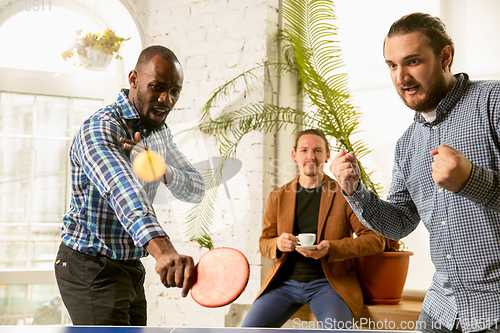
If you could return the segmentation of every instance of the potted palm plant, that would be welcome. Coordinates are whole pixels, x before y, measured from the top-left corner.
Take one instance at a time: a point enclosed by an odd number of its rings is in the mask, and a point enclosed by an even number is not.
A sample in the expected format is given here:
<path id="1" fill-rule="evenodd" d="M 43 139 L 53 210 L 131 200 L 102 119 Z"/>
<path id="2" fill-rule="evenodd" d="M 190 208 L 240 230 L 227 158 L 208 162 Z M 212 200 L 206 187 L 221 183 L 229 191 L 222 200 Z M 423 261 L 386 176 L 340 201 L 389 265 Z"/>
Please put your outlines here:
<path id="1" fill-rule="evenodd" d="M 370 151 L 362 140 L 353 141 L 352 136 L 358 130 L 360 114 L 358 109 L 351 104 L 347 74 L 338 72 L 343 64 L 337 39 L 337 29 L 333 23 L 335 17 L 333 0 L 284 0 L 282 8 L 284 27 L 278 34 L 277 38 L 282 44 L 284 57 L 274 62 L 264 62 L 243 73 L 216 89 L 201 111 L 199 124 L 196 128 L 202 132 L 216 136 L 220 145 L 221 163 L 213 170 L 205 175 L 208 191 L 203 201 L 192 209 L 184 226 L 185 236 L 199 242 L 202 246 L 211 247 L 210 229 L 218 187 L 221 181 L 224 162 L 234 157 L 240 140 L 246 135 L 255 130 L 265 132 L 278 131 L 288 126 L 292 127 L 294 131 L 300 128 L 319 128 L 330 138 L 335 140 L 335 149 L 355 152 L 359 164 L 361 182 L 369 189 L 378 193 L 382 187 L 370 180 L 370 173 L 363 166 L 359 160 Z M 254 80 L 261 77 L 263 69 L 278 76 L 291 73 L 298 78 L 299 92 L 308 103 L 308 107 L 304 110 L 287 107 L 283 107 L 268 103 L 252 103 L 212 119 L 210 110 L 218 103 L 234 94 L 246 94 L 255 87 Z M 400 249 L 400 242 L 388 240 L 389 250 Z M 404 272 L 403 287 L 405 281 L 408 264 L 400 266 Z M 389 275 L 396 275 L 392 267 Z"/>
<path id="2" fill-rule="evenodd" d="M 82 66 L 86 69 L 96 71 L 101 71 L 106 70 L 113 58 L 122 59 L 118 52 L 121 46 L 122 42 L 129 40 L 131 38 L 125 38 L 117 36 L 115 32 L 106 27 L 104 32 L 101 34 L 88 33 L 82 36 L 82 30 L 77 30 L 77 39 L 73 46 L 64 51 L 61 55 L 65 61 L 77 54 L 80 62 L 79 66 Z"/>
<path id="3" fill-rule="evenodd" d="M 184 226 L 186 236 L 205 245 L 210 244 L 209 228 L 211 227 L 215 201 L 225 162 L 236 156 L 236 149 L 241 139 L 254 130 L 265 132 L 278 131 L 290 125 L 294 129 L 314 127 L 321 129 L 329 138 L 335 139 L 337 148 L 352 151 L 360 158 L 369 152 L 363 141 L 353 141 L 350 136 L 356 132 L 359 123 L 360 111 L 351 104 L 347 84 L 348 78 L 346 74 L 336 72 L 342 64 L 340 48 L 336 42 L 337 28 L 331 23 L 334 17 L 333 0 L 283 0 L 282 12 L 286 22 L 283 30 L 279 31 L 277 38 L 283 45 L 283 58 L 276 61 L 260 63 L 217 88 L 201 110 L 197 130 L 216 136 L 220 145 L 221 161 L 215 169 L 205 174 L 208 191 L 203 201 L 192 209 Z M 277 76 L 292 73 L 298 78 L 298 90 L 309 102 L 310 107 L 306 110 L 278 106 L 270 103 L 252 103 L 213 119 L 210 112 L 213 107 L 224 99 L 236 94 L 246 94 L 256 87 L 255 80 L 260 80 L 263 72 L 272 72 Z M 361 180 L 367 187 L 376 192 L 380 189 L 379 185 L 371 182 L 365 169 L 360 164 Z"/>

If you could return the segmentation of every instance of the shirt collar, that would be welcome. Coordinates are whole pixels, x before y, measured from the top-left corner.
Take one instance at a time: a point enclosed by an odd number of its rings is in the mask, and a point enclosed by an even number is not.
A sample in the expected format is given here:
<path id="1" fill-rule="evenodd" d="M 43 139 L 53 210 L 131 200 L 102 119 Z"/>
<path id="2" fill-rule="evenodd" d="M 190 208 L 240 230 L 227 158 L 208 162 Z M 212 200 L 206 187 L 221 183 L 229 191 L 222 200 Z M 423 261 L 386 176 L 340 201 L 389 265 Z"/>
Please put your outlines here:
<path id="1" fill-rule="evenodd" d="M 123 119 L 136 120 L 135 124 L 138 128 L 138 130 L 143 138 L 149 137 L 152 133 L 161 132 L 164 128 L 168 128 L 168 126 L 165 122 L 161 128 L 149 131 L 145 129 L 141 121 L 139 113 L 128 97 L 129 93 L 129 89 L 122 89 L 119 94 L 116 103 L 119 107 L 120 112 Z"/>
<path id="2" fill-rule="evenodd" d="M 137 110 L 131 102 L 128 97 L 129 91 L 129 89 L 122 89 L 119 94 L 117 99 L 117 103 L 121 110 L 122 116 L 125 119 L 139 119 L 140 121 L 140 116 Z"/>
<path id="3" fill-rule="evenodd" d="M 455 106 L 462 96 L 467 86 L 469 79 L 468 75 L 465 73 L 461 73 L 454 75 L 456 81 L 451 90 L 447 94 L 440 102 L 437 107 L 436 112 L 436 119 L 431 123 L 438 123 L 442 121 L 446 116 Z M 414 121 L 421 123 L 426 123 L 425 119 L 420 112 L 415 112 Z"/>
<path id="4" fill-rule="evenodd" d="M 433 111 L 426 113 L 421 113 L 421 114 L 425 119 L 427 122 L 431 122 L 435 120 L 436 118 L 436 109 L 433 110 Z"/>

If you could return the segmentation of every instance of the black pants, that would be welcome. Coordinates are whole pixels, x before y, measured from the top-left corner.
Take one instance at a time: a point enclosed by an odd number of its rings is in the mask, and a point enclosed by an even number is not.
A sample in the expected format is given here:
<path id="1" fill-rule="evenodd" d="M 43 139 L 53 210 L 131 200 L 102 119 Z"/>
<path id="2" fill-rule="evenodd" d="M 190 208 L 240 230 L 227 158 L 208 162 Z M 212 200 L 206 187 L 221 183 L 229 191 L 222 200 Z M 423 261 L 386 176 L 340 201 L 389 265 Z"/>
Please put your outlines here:
<path id="1" fill-rule="evenodd" d="M 81 253 L 61 244 L 55 262 L 55 273 L 60 294 L 74 325 L 84 325 L 145 326 L 147 317 L 146 310 L 146 301 L 144 287 L 145 269 L 140 260 L 129 260 L 125 261 L 109 259 L 104 257 L 95 257 Z"/>

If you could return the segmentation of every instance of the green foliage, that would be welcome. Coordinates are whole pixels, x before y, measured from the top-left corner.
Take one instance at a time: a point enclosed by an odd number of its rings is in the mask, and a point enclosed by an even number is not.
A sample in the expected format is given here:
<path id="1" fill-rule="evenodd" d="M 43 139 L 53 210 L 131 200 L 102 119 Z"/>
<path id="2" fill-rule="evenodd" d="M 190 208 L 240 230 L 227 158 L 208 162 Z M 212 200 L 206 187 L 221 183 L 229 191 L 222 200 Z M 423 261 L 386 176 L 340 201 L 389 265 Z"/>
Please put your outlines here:
<path id="1" fill-rule="evenodd" d="M 106 28 L 103 34 L 97 33 L 98 34 L 89 33 L 85 35 L 82 35 L 82 30 L 77 30 L 77 42 L 71 47 L 65 51 L 61 55 L 65 61 L 66 60 L 73 57 L 76 49 L 76 53 L 86 58 L 87 51 L 86 50 L 87 47 L 91 49 L 101 50 L 105 53 L 111 55 L 116 54 L 115 59 L 122 59 L 118 54 L 122 42 L 129 40 L 131 38 L 123 38 L 116 35 L 115 32 L 106 27 Z"/>
<path id="2" fill-rule="evenodd" d="M 218 187 L 221 179 L 221 171 L 227 158 L 235 156 L 237 147 L 243 136 L 253 131 L 272 132 L 291 126 L 294 132 L 300 128 L 317 128 L 336 141 L 335 149 L 355 152 L 360 168 L 362 184 L 376 193 L 380 190 L 380 186 L 371 182 L 370 176 L 358 160 L 370 152 L 362 141 L 352 141 L 352 135 L 356 133 L 359 124 L 360 112 L 351 103 L 348 88 L 348 76 L 339 72 L 343 65 L 337 38 L 337 28 L 332 24 L 335 17 L 333 0 L 283 0 L 284 29 L 278 32 L 277 40 L 282 44 L 283 57 L 274 63 L 263 63 L 241 74 L 215 90 L 200 112 L 200 121 L 196 129 L 208 134 L 216 136 L 220 145 L 219 151 L 223 161 L 207 176 L 208 192 L 202 203 L 195 206 L 189 216 L 184 229 L 188 231 L 187 236 L 193 240 L 206 239 L 210 233 Z M 212 119 L 210 111 L 219 103 L 236 95 L 246 95 L 254 89 L 261 77 L 270 77 L 269 73 L 279 76 L 288 73 L 294 73 L 298 79 L 299 91 L 309 103 L 306 111 L 263 103 L 252 103 Z"/>

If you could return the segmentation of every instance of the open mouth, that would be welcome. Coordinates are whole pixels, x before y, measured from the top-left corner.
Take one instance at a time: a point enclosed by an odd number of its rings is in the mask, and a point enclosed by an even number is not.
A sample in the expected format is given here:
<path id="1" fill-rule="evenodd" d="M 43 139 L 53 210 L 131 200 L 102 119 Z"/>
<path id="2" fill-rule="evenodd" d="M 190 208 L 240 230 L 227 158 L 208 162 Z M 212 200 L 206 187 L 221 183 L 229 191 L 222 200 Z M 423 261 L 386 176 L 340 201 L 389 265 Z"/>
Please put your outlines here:
<path id="1" fill-rule="evenodd" d="M 151 111 L 156 121 L 162 121 L 168 114 L 170 110 L 170 108 L 166 107 L 155 107 L 157 106 L 153 107 Z"/>
<path id="2" fill-rule="evenodd" d="M 155 106 L 153 107 L 154 111 L 155 111 L 159 113 L 163 113 L 171 111 L 169 107 L 163 107 Z"/>
<path id="3" fill-rule="evenodd" d="M 417 85 L 409 87 L 403 87 L 402 89 L 411 94 L 415 92 L 420 87 Z"/>

